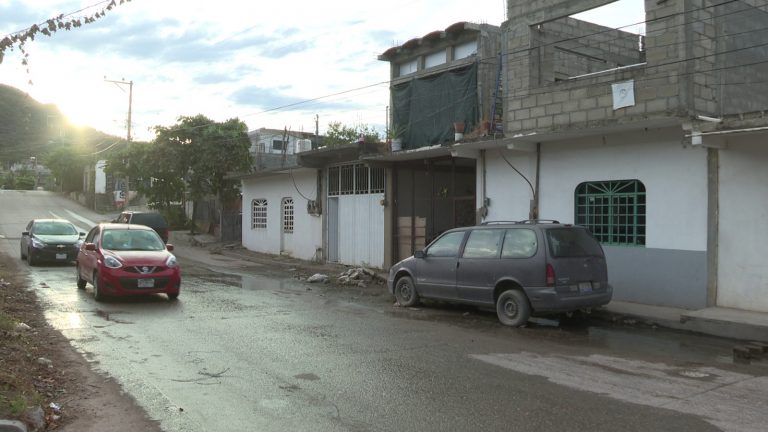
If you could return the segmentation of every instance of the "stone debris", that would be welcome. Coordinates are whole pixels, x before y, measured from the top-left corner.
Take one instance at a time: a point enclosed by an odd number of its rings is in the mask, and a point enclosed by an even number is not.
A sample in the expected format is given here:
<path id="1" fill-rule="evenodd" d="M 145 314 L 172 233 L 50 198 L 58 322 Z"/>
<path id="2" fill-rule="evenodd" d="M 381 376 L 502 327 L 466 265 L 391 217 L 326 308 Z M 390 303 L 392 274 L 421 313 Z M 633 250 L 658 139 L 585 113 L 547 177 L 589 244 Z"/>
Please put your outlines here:
<path id="1" fill-rule="evenodd" d="M 384 280 L 375 271 L 365 267 L 354 267 L 346 270 L 338 275 L 337 280 L 338 284 L 342 285 L 355 286 L 362 288 L 364 288 L 373 283 L 380 284 Z"/>
<path id="2" fill-rule="evenodd" d="M 49 368 L 53 367 L 52 361 L 46 358 L 42 357 L 41 357 L 37 359 L 36 362 L 41 365 L 48 366 Z"/>
<path id="3" fill-rule="evenodd" d="M 16 332 L 23 332 L 31 330 L 31 327 L 28 325 L 24 323 L 17 323 L 14 328 Z"/>
<path id="4" fill-rule="evenodd" d="M 5 288 L 10 286 L 11 285 L 10 283 L 5 281 L 4 279 L 0 279 L 0 287 Z"/>
<path id="5" fill-rule="evenodd" d="M 316 273 L 308 278 L 306 282 L 315 283 L 325 283 L 330 278 L 326 275 L 318 273 Z"/>
<path id="6" fill-rule="evenodd" d="M 45 413 L 41 406 L 37 406 L 27 410 L 24 414 L 22 419 L 29 427 L 29 431 L 44 431 L 46 423 L 45 420 Z"/>

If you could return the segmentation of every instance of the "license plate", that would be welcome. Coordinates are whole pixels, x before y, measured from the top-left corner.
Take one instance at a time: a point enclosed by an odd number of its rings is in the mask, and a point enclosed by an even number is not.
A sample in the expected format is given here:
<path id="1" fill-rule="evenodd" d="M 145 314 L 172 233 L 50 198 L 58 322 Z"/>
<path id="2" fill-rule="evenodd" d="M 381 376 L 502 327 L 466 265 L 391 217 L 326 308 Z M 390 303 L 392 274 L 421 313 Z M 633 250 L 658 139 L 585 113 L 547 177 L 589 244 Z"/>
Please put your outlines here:
<path id="1" fill-rule="evenodd" d="M 582 293 L 592 292 L 592 286 L 591 282 L 582 282 L 578 284 L 579 288 L 579 291 Z"/>
<path id="2" fill-rule="evenodd" d="M 63 260 L 67 259 L 67 254 L 65 253 L 62 254 L 58 253 L 56 255 L 56 259 L 59 260 Z"/>
<path id="3" fill-rule="evenodd" d="M 154 285 L 154 279 L 138 279 L 137 282 L 137 287 L 140 288 L 152 288 Z"/>

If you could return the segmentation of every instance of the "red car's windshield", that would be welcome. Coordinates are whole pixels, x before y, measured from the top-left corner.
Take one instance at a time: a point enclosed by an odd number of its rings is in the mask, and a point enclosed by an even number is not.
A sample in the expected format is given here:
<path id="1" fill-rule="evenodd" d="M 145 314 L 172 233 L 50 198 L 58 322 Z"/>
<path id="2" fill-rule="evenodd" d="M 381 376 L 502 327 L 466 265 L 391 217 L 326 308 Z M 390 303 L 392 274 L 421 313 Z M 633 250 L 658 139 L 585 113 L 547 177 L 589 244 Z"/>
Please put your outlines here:
<path id="1" fill-rule="evenodd" d="M 154 231 L 144 230 L 114 229 L 104 231 L 101 244 L 104 249 L 115 250 L 158 251 L 166 249 L 164 243 Z"/>

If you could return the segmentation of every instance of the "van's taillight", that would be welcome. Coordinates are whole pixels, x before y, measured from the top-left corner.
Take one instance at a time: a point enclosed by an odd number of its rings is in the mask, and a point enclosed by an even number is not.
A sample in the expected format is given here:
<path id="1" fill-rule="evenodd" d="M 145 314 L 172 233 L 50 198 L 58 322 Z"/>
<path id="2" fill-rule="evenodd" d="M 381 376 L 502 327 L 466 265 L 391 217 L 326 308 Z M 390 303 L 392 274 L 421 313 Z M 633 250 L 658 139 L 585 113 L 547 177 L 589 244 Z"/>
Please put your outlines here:
<path id="1" fill-rule="evenodd" d="M 555 284 L 555 272 L 553 267 L 551 264 L 547 264 L 546 267 L 546 282 L 547 286 L 554 286 Z"/>

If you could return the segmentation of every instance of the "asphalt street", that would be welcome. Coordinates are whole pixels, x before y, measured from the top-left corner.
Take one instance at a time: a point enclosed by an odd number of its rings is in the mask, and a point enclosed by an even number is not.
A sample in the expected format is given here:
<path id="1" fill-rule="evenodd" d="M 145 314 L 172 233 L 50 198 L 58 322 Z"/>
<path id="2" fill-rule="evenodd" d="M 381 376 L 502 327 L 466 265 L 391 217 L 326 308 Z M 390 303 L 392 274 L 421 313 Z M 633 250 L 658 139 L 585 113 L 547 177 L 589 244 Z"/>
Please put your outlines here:
<path id="1" fill-rule="evenodd" d="M 502 430 L 539 431 L 566 430 L 615 431 L 764 431 L 768 420 L 768 367 L 762 364 L 742 365 L 731 362 L 733 341 L 661 330 L 544 322 L 520 329 L 503 327 L 489 314 L 436 305 L 414 309 L 396 308 L 385 297 L 357 298 L 341 291 L 325 290 L 293 278 L 260 275 L 257 267 L 219 256 L 208 260 L 199 253 L 178 248 L 183 280 L 180 300 L 170 303 L 164 295 L 94 302 L 90 285 L 84 292 L 76 289 L 73 265 L 22 266 L 45 307 L 47 317 L 101 373 L 114 377 L 166 431 L 392 431 Z M 20 232 L 33 217 L 63 217 L 86 231 L 95 223 L 106 218 L 57 195 L 40 191 L 4 191 L 0 191 L 0 251 L 18 257 Z"/>

